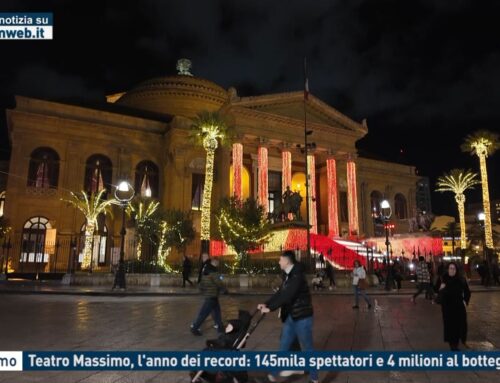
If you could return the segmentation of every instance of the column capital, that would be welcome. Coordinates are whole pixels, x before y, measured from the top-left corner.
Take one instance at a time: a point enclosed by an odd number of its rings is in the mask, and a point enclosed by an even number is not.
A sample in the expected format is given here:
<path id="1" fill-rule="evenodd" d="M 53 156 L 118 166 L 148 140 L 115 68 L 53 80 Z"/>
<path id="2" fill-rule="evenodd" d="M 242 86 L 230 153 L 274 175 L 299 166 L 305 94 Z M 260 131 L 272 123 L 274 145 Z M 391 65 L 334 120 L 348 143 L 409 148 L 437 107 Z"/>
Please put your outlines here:
<path id="1" fill-rule="evenodd" d="M 259 146 L 261 146 L 268 147 L 269 145 L 269 139 L 266 137 L 259 136 L 258 139 Z"/>

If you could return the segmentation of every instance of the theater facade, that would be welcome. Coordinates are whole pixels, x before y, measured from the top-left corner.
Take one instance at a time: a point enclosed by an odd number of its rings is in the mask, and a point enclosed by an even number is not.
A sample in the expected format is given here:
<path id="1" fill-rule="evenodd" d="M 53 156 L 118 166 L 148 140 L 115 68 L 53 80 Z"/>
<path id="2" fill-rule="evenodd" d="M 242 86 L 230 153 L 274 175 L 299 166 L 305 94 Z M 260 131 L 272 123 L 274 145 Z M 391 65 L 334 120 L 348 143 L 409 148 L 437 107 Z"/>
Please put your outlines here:
<path id="1" fill-rule="evenodd" d="M 288 186 L 305 197 L 304 115 L 306 119 L 310 148 L 307 161 L 310 178 L 310 232 L 330 237 L 368 237 L 380 234 L 380 202 L 384 197 L 390 201 L 393 213 L 394 232 L 408 233 L 409 221 L 417 213 L 416 198 L 417 177 L 415 167 L 360 157 L 355 143 L 368 133 L 367 121 L 355 121 L 310 93 L 306 102 L 302 91 L 247 97 L 238 94 L 235 88 L 225 89 L 211 81 L 193 76 L 186 69 L 175 75 L 148 80 L 125 92 L 108 96 L 106 103 L 91 105 L 65 103 L 15 96 L 16 106 L 6 112 L 11 151 L 6 186 L 2 193 L 2 211 L 12 226 L 9 268 L 13 270 L 33 270 L 34 264 L 46 271 L 68 269 L 71 244 L 82 243 L 84 217 L 64 201 L 71 191 L 95 192 L 105 188 L 109 196 L 120 180 L 130 180 L 138 194 L 157 199 L 163 207 L 191 211 L 198 236 L 188 249 L 191 254 L 199 253 L 200 212 L 205 168 L 205 151 L 188 140 L 188 131 L 194 117 L 202 111 L 219 111 L 233 124 L 236 135 L 230 146 L 217 148 L 212 207 L 224 196 L 256 197 L 269 213 Z M 106 270 L 116 259 L 120 241 L 121 220 L 107 215 L 99 225 L 94 247 L 95 268 Z M 115 217 L 121 217 L 117 206 Z M 306 214 L 303 202 L 302 217 Z"/>

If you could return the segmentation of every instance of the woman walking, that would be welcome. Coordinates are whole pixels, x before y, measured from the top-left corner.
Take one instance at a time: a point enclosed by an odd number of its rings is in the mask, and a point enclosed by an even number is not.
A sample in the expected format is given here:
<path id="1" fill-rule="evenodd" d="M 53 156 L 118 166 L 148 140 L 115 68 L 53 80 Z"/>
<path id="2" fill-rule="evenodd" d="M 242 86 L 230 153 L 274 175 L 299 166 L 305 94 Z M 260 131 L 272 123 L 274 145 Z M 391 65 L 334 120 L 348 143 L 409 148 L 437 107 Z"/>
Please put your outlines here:
<path id="1" fill-rule="evenodd" d="M 459 342 L 461 341 L 466 348 L 467 328 L 467 321 L 466 306 L 469 302 L 471 294 L 466 280 L 458 272 L 457 264 L 453 262 L 448 265 L 447 272 L 443 275 L 438 298 L 442 306 L 442 313 L 444 332 L 444 341 L 449 343 L 451 351 L 459 351 Z"/>
<path id="2" fill-rule="evenodd" d="M 357 259 L 354 262 L 354 267 L 352 275 L 353 278 L 352 283 L 354 289 L 355 299 L 355 304 L 352 309 L 359 309 L 358 302 L 359 304 L 359 294 L 361 294 L 367 304 L 369 309 L 372 307 L 371 302 L 364 291 L 367 286 L 366 276 L 366 272 L 364 268 Z"/>

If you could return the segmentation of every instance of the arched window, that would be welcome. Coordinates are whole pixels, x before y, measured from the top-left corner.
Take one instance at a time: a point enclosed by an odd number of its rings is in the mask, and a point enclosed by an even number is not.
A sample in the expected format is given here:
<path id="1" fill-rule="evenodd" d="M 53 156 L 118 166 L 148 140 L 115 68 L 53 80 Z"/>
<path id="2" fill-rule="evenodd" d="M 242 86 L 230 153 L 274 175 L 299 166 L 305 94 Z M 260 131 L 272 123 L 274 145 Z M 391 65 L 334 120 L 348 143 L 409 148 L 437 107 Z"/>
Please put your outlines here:
<path id="1" fill-rule="evenodd" d="M 92 256 L 92 262 L 91 260 L 92 268 L 99 264 L 105 264 L 106 262 L 107 241 L 108 235 L 108 230 L 106 225 L 104 222 L 105 217 L 103 215 L 99 216 L 96 231 L 95 229 L 93 237 Z M 80 239 L 80 246 L 78 260 L 79 264 L 83 261 L 83 253 L 85 241 L 85 223 L 81 226 Z"/>
<path id="2" fill-rule="evenodd" d="M 395 195 L 394 203 L 395 209 L 395 216 L 399 219 L 406 219 L 407 217 L 407 208 L 406 199 L 403 194 L 399 193 Z"/>
<path id="3" fill-rule="evenodd" d="M 371 213 L 373 218 L 375 219 L 379 217 L 380 217 L 380 209 L 381 209 L 380 205 L 383 199 L 383 197 L 382 193 L 376 190 L 375 190 L 370 193 L 371 208 Z"/>
<path id="4" fill-rule="evenodd" d="M 0 216 L 1 218 L 4 214 L 5 200 L 5 191 L 1 191 L 3 192 L 0 192 Z"/>
<path id="5" fill-rule="evenodd" d="M 41 263 L 45 263 L 49 261 L 49 256 L 45 249 L 45 245 L 47 230 L 52 228 L 47 218 L 43 217 L 34 217 L 27 220 L 23 227 L 22 244 L 20 262 L 27 263 L 25 262 L 34 263 L 32 262 Z"/>
<path id="6" fill-rule="evenodd" d="M 135 188 L 136 194 L 142 197 L 147 197 L 158 198 L 159 194 L 159 173 L 158 166 L 154 162 L 150 161 L 142 161 L 136 166 L 135 177 Z"/>
<path id="7" fill-rule="evenodd" d="M 36 149 L 31 153 L 29 167 L 28 182 L 28 186 L 38 188 L 57 188 L 58 184 L 59 170 L 59 157 L 56 151 L 47 147 L 41 147 Z"/>
<path id="8" fill-rule="evenodd" d="M 87 159 L 86 164 L 86 168 L 84 184 L 84 189 L 88 194 L 97 193 L 103 189 L 107 189 L 103 196 L 105 199 L 108 193 L 111 189 L 112 177 L 112 161 L 107 157 L 100 154 L 94 154 Z"/>

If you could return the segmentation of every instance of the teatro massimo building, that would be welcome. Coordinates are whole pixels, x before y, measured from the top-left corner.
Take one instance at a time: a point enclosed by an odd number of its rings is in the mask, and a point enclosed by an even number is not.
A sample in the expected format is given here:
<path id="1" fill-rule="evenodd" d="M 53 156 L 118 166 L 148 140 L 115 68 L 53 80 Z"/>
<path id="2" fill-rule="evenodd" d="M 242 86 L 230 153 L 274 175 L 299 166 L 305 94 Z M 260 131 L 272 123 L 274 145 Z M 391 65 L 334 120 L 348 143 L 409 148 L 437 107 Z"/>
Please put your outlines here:
<path id="1" fill-rule="evenodd" d="M 380 214 L 380 201 L 384 198 L 390 201 L 395 233 L 407 233 L 409 221 L 417 212 L 417 189 L 419 180 L 414 167 L 359 157 L 355 144 L 369 132 L 366 121 L 355 121 L 311 94 L 305 103 L 303 91 L 245 97 L 232 88 L 226 89 L 209 80 L 191 75 L 185 67 L 178 74 L 148 80 L 125 92 L 108 96 L 103 104 L 86 106 L 15 96 L 15 106 L 6 113 L 11 152 L 5 189 L 0 191 L 2 198 L 2 214 L 8 218 L 12 227 L 9 255 L 11 270 L 32 270 L 37 260 L 43 270 L 67 270 L 71 240 L 80 243 L 85 217 L 64 201 L 71 191 L 94 192 L 106 187 L 109 196 L 113 185 L 124 179 L 130 180 L 138 194 L 149 194 L 165 207 L 191 211 L 197 235 L 187 254 L 199 254 L 200 211 L 205 169 L 205 151 L 188 141 L 188 132 L 194 117 L 202 111 L 219 111 L 230 119 L 236 133 L 231 146 L 218 148 L 216 152 L 212 206 L 216 206 L 222 197 L 234 194 L 244 197 L 253 196 L 270 212 L 288 186 L 305 197 L 304 111 L 309 131 L 310 215 L 311 232 L 321 238 L 364 238 L 379 235 L 375 218 Z M 114 218 L 108 215 L 100 225 L 94 244 L 95 269 L 107 270 L 116 257 L 120 241 L 121 216 L 117 206 Z M 305 217 L 305 202 L 300 209 Z M 242 180 L 236 186 L 234 179 Z"/>

